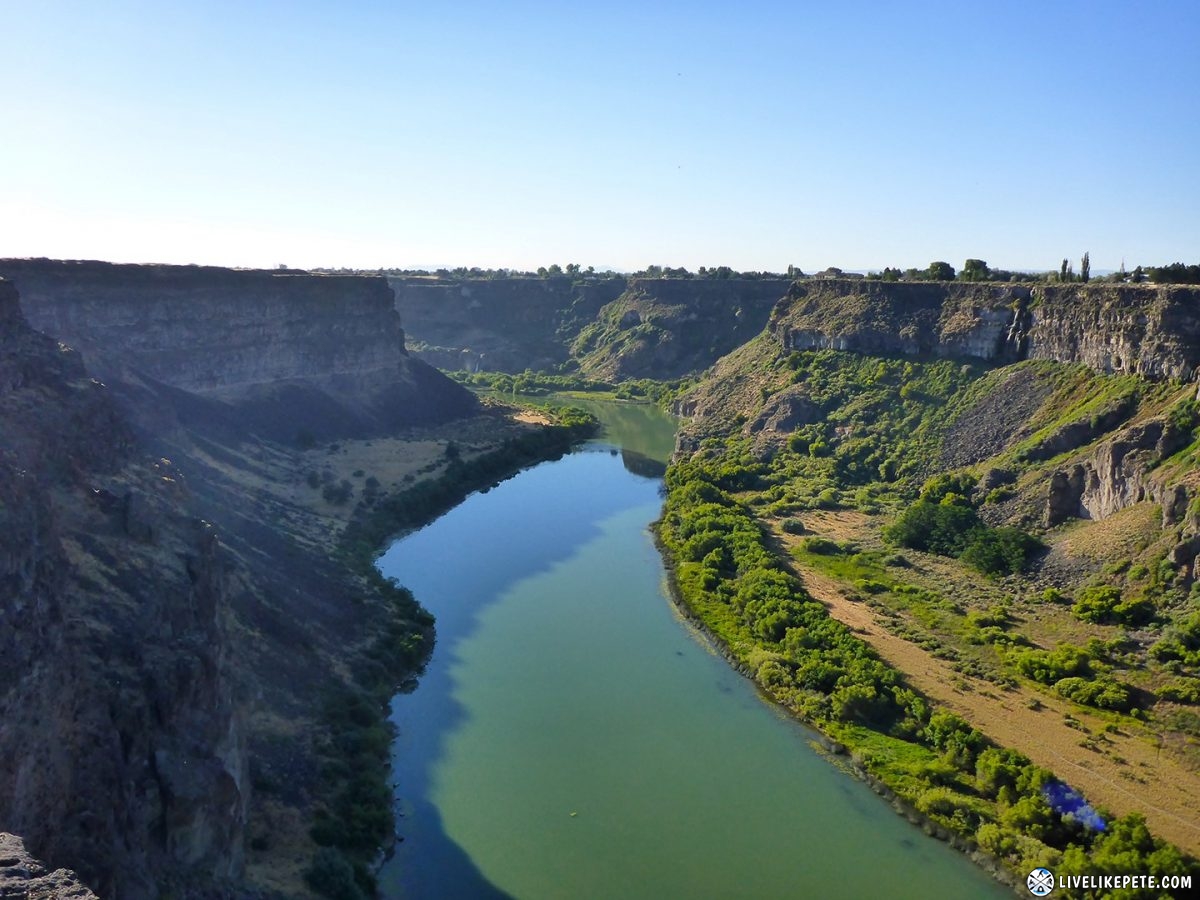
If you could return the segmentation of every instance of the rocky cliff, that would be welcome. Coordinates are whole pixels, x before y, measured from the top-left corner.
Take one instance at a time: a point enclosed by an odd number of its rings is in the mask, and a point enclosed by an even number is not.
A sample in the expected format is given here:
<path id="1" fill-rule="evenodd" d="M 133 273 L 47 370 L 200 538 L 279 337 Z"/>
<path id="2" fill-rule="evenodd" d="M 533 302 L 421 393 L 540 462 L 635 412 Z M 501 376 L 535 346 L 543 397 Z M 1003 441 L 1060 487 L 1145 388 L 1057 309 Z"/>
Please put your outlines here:
<path id="1" fill-rule="evenodd" d="M 246 808 L 246 759 L 229 670 L 226 630 L 229 561 L 211 527 L 186 513 L 185 491 L 167 462 L 147 462 L 107 388 L 88 376 L 79 355 L 24 324 L 12 284 L 0 280 L 0 599 L 0 830 L 21 834 L 32 851 L 55 866 L 68 865 L 104 897 L 155 898 L 165 885 L 185 894 L 191 884 L 217 885 L 240 875 Z"/>
<path id="2" fill-rule="evenodd" d="M 1081 363 L 1098 372 L 1132 374 L 1155 380 L 1193 381 L 1200 366 L 1200 287 L 1165 285 L 1043 285 L 1034 289 L 1030 303 L 1029 358 Z"/>
<path id="3" fill-rule="evenodd" d="M 96 895 L 79 881 L 75 873 L 65 869 L 48 870 L 45 865 L 30 854 L 19 837 L 0 832 L 0 900 L 96 900 Z"/>
<path id="4" fill-rule="evenodd" d="M 584 371 L 596 377 L 613 380 L 628 378 L 673 379 L 705 370 L 720 358 L 759 333 L 790 282 L 781 279 L 729 280 L 687 279 L 635 279 L 622 295 L 599 311 L 596 321 L 581 331 L 570 348 Z"/>
<path id="5" fill-rule="evenodd" d="M 626 287 L 626 279 L 620 277 L 574 282 L 567 277 L 447 280 L 428 278 L 400 277 L 388 279 L 395 293 L 395 303 L 408 334 L 413 354 L 443 369 L 480 370 L 510 372 L 552 369 L 569 359 L 569 341 Z"/>
<path id="6" fill-rule="evenodd" d="M 1031 296 L 1027 286 L 956 283 L 896 283 L 843 279 L 796 281 L 772 312 L 767 328 L 776 341 L 788 350 L 834 349 L 879 354 L 966 356 L 1009 361 L 1023 357 L 1026 323 L 1023 315 Z"/>
<path id="7" fill-rule="evenodd" d="M 468 395 L 404 352 L 404 336 L 387 281 L 377 277 L 320 276 L 282 271 L 255 271 L 186 266 L 148 266 L 42 260 L 2 260 L 0 274 L 16 284 L 31 324 L 85 354 L 90 370 L 104 381 L 142 381 L 170 386 L 211 402 L 214 416 L 224 411 L 243 425 L 274 438 L 291 439 L 300 431 L 315 434 L 362 434 L 469 413 L 473 405 Z"/>
<path id="8" fill-rule="evenodd" d="M 1099 372 L 1134 374 L 1151 379 L 1192 380 L 1200 363 L 1200 288 L 1179 286 L 1071 284 L 916 283 L 833 279 L 796 282 L 771 315 L 767 330 L 784 349 L 801 350 L 827 348 L 867 353 L 977 358 L 1002 364 L 1028 358 L 1083 364 Z"/>
<path id="9" fill-rule="evenodd" d="M 617 380 L 642 377 L 672 379 L 704 369 L 761 330 L 773 306 L 791 283 L 785 280 L 631 279 L 620 277 L 574 281 L 564 277 L 448 281 L 426 278 L 391 278 L 397 304 L 415 355 L 441 368 L 514 372 L 576 366 L 592 377 Z"/>

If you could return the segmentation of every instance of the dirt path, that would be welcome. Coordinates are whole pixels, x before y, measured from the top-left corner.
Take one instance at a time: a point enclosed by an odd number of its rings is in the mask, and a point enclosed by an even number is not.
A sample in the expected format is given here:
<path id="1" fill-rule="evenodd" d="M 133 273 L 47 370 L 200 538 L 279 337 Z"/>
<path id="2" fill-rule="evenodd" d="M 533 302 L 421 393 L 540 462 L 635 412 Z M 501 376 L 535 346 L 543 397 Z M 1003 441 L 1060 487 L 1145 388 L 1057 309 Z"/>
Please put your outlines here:
<path id="1" fill-rule="evenodd" d="M 1091 800 L 1121 815 L 1134 811 L 1144 815 L 1152 831 L 1193 854 L 1200 853 L 1200 819 L 1195 810 L 1196 797 L 1200 797 L 1200 775 L 1190 771 L 1162 751 L 1151 734 L 1103 733 L 1104 721 L 1092 717 L 1075 705 L 1027 688 L 1004 691 L 989 683 L 964 676 L 923 649 L 886 631 L 866 605 L 845 599 L 839 582 L 809 567 L 799 566 L 797 571 L 809 592 L 829 609 L 832 616 L 852 628 L 916 688 L 947 709 L 958 714 L 998 744 L 1020 750 L 1039 765 L 1052 770 Z M 1081 745 L 1085 733 L 1064 721 L 1068 714 L 1085 726 L 1100 748 L 1090 749 Z M 1036 698 L 1042 708 L 1033 710 L 1026 704 Z"/>

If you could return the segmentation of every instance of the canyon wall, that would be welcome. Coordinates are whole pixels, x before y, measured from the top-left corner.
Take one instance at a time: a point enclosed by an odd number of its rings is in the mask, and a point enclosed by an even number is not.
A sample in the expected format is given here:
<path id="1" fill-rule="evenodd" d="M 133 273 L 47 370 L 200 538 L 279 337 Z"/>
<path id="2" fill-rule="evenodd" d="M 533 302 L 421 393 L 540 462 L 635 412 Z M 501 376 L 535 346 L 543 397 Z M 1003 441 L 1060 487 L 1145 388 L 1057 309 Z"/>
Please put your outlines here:
<path id="1" fill-rule="evenodd" d="M 511 372 L 550 369 L 568 360 L 569 341 L 609 303 L 624 291 L 627 280 L 621 277 L 575 281 L 566 277 L 444 280 L 418 277 L 388 278 L 413 354 L 441 368 Z"/>
<path id="2" fill-rule="evenodd" d="M 1153 380 L 1173 379 L 1187 382 L 1195 378 L 1200 362 L 1200 286 L 1153 285 L 1048 285 L 1035 287 L 1030 310 L 1029 358 L 1081 363 L 1099 372 L 1133 374 Z"/>
<path id="3" fill-rule="evenodd" d="M 652 279 L 616 277 L 575 279 L 565 277 L 449 280 L 409 277 L 390 279 L 413 354 L 441 368 L 515 372 L 575 367 L 594 378 L 613 379 L 646 377 L 671 380 L 706 368 L 720 357 L 759 332 L 791 281 L 779 279 Z"/>
<path id="4" fill-rule="evenodd" d="M 215 410 L 240 412 L 240 423 L 283 440 L 303 431 L 319 435 L 379 432 L 402 425 L 443 420 L 470 413 L 474 405 L 468 394 L 404 352 L 404 336 L 387 281 L 380 277 L 324 276 L 287 272 L 40 260 L 0 260 L 0 275 L 15 282 L 31 325 L 82 352 L 91 371 L 103 380 L 146 381 L 167 385 L 216 404 Z"/>
<path id="5" fill-rule="evenodd" d="M 572 353 L 587 374 L 608 380 L 631 378 L 675 379 L 702 371 L 761 331 L 776 304 L 792 282 L 782 279 L 634 279 L 623 294 L 601 309 L 595 322 L 582 330 L 571 346 Z"/>
<path id="6" fill-rule="evenodd" d="M 784 349 L 802 350 L 826 348 L 872 353 L 976 358 L 1001 363 L 1029 358 L 1083 364 L 1099 372 L 1133 374 L 1151 379 L 1193 380 L 1200 365 L 1200 288 L 1190 286 L 1089 284 L 917 283 L 833 279 L 796 282 L 771 315 L 767 330 Z"/>
<path id="7" fill-rule="evenodd" d="M 31 852 L 55 866 L 68 866 L 104 897 L 152 898 L 168 887 L 187 897 L 190 884 L 212 887 L 240 876 L 247 797 L 246 759 L 228 659 L 228 559 L 211 526 L 186 513 L 185 491 L 166 461 L 148 462 L 108 389 L 89 376 L 78 354 L 24 324 L 13 284 L 0 280 L 0 417 L 5 441 L 0 449 L 0 829 L 24 837 Z"/>

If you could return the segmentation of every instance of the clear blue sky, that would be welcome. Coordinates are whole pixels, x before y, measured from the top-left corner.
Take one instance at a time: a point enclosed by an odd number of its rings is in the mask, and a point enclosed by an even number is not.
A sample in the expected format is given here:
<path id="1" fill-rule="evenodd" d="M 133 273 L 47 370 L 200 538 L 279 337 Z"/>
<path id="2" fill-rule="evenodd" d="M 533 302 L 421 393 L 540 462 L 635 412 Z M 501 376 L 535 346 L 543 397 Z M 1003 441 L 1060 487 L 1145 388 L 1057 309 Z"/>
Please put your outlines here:
<path id="1" fill-rule="evenodd" d="M 880 2 L 598 3 L 219 2 L 195 3 L 0 0 L 4 47 L 0 54 L 0 255 L 253 265 L 346 266 L 472 265 L 532 268 L 553 262 L 631 269 L 654 264 L 762 269 L 906 266 L 978 256 L 1001 268 L 1050 268 L 1089 249 L 1094 269 L 1200 260 L 1200 2 L 1173 2 Z"/>

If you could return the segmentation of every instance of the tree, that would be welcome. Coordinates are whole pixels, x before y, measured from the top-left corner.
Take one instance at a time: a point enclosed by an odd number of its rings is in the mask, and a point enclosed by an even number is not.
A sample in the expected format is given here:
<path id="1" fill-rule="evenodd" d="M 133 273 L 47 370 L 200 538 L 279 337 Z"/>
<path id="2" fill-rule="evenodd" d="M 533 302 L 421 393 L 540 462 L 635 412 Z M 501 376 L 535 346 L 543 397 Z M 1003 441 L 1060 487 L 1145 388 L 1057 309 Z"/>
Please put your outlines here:
<path id="1" fill-rule="evenodd" d="M 955 279 L 956 274 L 954 268 L 944 261 L 935 261 L 930 264 L 927 270 L 928 274 L 930 280 L 939 281 L 950 281 Z"/>
<path id="2" fill-rule="evenodd" d="M 1059 276 L 1059 282 L 1065 283 L 1069 281 L 1069 265 L 1068 261 L 1065 257 L 1062 261 Z"/>
<path id="3" fill-rule="evenodd" d="M 1200 265 L 1187 265 L 1177 262 L 1166 266 L 1149 268 L 1149 279 L 1152 283 L 1163 284 L 1200 284 Z"/>
<path id="4" fill-rule="evenodd" d="M 1085 283 L 1089 281 L 1090 275 L 1090 260 L 1089 253 L 1085 252 L 1082 257 L 1081 262 L 1080 281 Z"/>
<path id="5" fill-rule="evenodd" d="M 991 272 L 986 262 L 980 259 L 969 258 L 965 262 L 959 277 L 963 280 L 968 281 L 987 281 Z"/>

